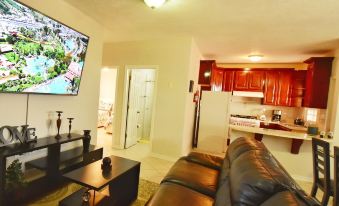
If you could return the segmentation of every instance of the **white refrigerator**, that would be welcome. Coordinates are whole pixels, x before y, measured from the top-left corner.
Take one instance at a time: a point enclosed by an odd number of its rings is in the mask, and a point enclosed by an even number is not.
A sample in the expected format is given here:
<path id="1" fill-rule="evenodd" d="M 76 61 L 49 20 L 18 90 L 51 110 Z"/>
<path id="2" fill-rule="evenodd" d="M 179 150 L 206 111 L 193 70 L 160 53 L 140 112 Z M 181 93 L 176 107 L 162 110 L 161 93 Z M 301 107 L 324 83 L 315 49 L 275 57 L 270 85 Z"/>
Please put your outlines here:
<path id="1" fill-rule="evenodd" d="M 198 131 L 198 140 L 197 149 L 204 151 L 215 153 L 220 153 L 225 152 L 227 148 L 227 144 L 229 124 L 229 104 L 231 97 L 231 92 L 220 92 L 202 91 L 201 99 L 200 104 L 200 117 Z"/>

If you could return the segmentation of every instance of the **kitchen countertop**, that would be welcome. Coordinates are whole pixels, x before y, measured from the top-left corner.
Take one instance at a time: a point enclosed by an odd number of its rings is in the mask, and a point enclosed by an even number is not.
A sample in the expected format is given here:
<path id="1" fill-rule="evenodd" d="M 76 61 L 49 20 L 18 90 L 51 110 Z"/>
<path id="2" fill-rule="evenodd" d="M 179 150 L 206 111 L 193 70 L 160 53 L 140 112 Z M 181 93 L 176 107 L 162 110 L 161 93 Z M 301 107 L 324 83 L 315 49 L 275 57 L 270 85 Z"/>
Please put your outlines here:
<path id="1" fill-rule="evenodd" d="M 315 137 L 317 137 L 319 136 L 309 135 L 306 133 L 297 132 L 293 131 L 286 131 L 280 130 L 270 129 L 255 127 L 242 126 L 234 125 L 229 125 L 229 128 L 233 130 L 241 131 L 245 132 L 254 133 L 272 136 L 287 138 L 292 139 L 311 140 Z M 332 142 L 332 140 L 328 139 L 322 139 L 329 142 Z M 281 124 L 284 126 L 286 125 Z"/>
<path id="2" fill-rule="evenodd" d="M 301 126 L 289 123 L 278 122 L 270 121 L 259 121 L 267 124 L 277 124 L 292 130 L 296 130 L 295 131 L 307 133 L 307 127 L 303 126 Z"/>

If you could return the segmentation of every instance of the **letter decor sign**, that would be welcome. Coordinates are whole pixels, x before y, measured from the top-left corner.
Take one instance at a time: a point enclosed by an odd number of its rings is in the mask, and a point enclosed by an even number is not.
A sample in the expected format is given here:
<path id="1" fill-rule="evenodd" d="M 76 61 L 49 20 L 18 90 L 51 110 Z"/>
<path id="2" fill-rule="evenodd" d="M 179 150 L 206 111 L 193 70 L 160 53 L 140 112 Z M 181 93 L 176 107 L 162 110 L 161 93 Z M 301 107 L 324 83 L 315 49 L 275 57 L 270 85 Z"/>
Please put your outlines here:
<path id="1" fill-rule="evenodd" d="M 35 128 L 29 128 L 29 125 L 22 125 L 21 127 L 21 131 L 19 131 L 18 126 L 6 126 L 0 127 L 0 147 L 3 146 L 8 145 L 12 143 L 14 143 L 18 141 L 23 144 L 25 143 L 36 142 L 37 137 L 35 134 Z"/>

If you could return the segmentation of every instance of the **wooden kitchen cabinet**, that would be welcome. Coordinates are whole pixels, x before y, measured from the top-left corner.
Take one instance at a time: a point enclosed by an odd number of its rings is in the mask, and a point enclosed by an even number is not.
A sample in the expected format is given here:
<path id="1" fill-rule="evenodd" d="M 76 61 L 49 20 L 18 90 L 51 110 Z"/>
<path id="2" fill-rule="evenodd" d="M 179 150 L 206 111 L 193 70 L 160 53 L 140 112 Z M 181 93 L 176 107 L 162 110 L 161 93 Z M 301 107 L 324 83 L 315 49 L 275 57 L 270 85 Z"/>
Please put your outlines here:
<path id="1" fill-rule="evenodd" d="M 303 105 L 304 97 L 305 93 L 306 75 L 307 71 L 305 70 L 301 70 L 299 71 L 293 71 L 292 74 L 291 89 L 290 106 L 295 107 L 302 107 Z"/>
<path id="2" fill-rule="evenodd" d="M 232 88 L 236 91 L 263 91 L 263 89 L 265 73 L 264 71 L 236 71 L 234 77 L 234 88 Z"/>
<path id="3" fill-rule="evenodd" d="M 248 74 L 248 90 L 251 91 L 263 91 L 263 89 L 265 73 L 264 71 L 249 71 Z"/>
<path id="4" fill-rule="evenodd" d="M 306 84 L 304 100 L 303 105 L 305 107 L 318 108 L 325 109 L 327 108 L 327 104 L 329 88 L 333 57 L 313 57 L 303 62 L 308 63 L 308 68 L 306 76 Z"/>
<path id="5" fill-rule="evenodd" d="M 264 95 L 263 104 L 268 105 L 275 105 L 276 101 L 276 95 L 278 83 L 279 73 L 275 71 L 267 71 L 266 74 L 265 82 Z"/>
<path id="6" fill-rule="evenodd" d="M 223 82 L 223 91 L 229 92 L 233 91 L 234 77 L 235 71 L 233 70 L 228 69 L 224 69 Z"/>
<path id="7" fill-rule="evenodd" d="M 281 68 L 279 69 L 254 69 L 247 71 L 245 69 L 237 68 L 217 68 L 215 60 L 204 60 L 200 61 L 199 79 L 197 83 L 201 86 L 201 90 L 216 91 L 224 91 L 229 92 L 236 91 L 263 92 L 264 94 L 263 104 L 270 105 L 283 106 L 321 108 L 326 108 L 327 104 L 329 87 L 333 57 L 315 57 L 305 61 L 308 65 L 308 71 L 296 71 L 292 69 Z"/>
<path id="8" fill-rule="evenodd" d="M 234 81 L 234 90 L 239 91 L 247 91 L 248 89 L 248 71 L 237 71 L 235 72 Z"/>
<path id="9" fill-rule="evenodd" d="M 292 77 L 292 71 L 290 70 L 283 70 L 285 71 L 277 70 L 273 70 L 271 71 L 267 71 L 266 73 L 265 86 L 263 104 L 269 105 L 282 106 L 290 106 L 291 85 Z"/>
<path id="10" fill-rule="evenodd" d="M 208 86 L 210 86 L 211 82 L 212 73 L 212 69 L 216 67 L 216 65 L 215 60 L 201 60 L 200 63 L 199 75 L 198 82 L 199 85 Z"/>
<path id="11" fill-rule="evenodd" d="M 211 91 L 216 91 L 220 92 L 223 91 L 223 83 L 224 73 L 223 69 L 216 68 L 212 68 L 211 84 Z"/>
<path id="12" fill-rule="evenodd" d="M 292 71 L 280 71 L 282 72 L 278 72 L 279 77 L 277 82 L 278 84 L 277 86 L 276 101 L 275 105 L 280 106 L 290 106 L 291 88 L 292 75 Z"/>

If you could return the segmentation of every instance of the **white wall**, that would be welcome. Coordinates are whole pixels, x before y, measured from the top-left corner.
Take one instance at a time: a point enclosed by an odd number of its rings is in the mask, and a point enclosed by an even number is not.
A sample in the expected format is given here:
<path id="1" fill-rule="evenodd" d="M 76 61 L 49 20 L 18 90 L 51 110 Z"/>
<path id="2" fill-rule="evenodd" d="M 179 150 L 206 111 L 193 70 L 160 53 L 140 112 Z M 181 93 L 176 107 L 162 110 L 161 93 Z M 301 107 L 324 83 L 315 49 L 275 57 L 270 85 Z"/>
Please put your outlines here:
<path id="1" fill-rule="evenodd" d="M 176 158 L 182 155 L 182 149 L 183 139 L 192 137 L 184 137 L 185 120 L 186 110 L 186 104 L 188 92 L 188 73 L 190 66 L 192 43 L 192 38 L 175 38 L 169 39 L 147 41 L 125 42 L 104 44 L 103 66 L 119 66 L 116 111 L 116 128 L 121 128 L 122 112 L 122 106 L 123 88 L 125 84 L 125 75 L 127 65 L 157 65 L 159 68 L 157 74 L 156 93 L 154 125 L 152 148 L 152 152 L 157 155 L 172 158 Z M 119 138 L 115 138 L 114 145 L 118 146 L 122 144 Z M 120 130 L 116 129 L 117 133 Z"/>
<path id="2" fill-rule="evenodd" d="M 112 102 L 114 105 L 116 89 L 116 85 L 117 69 L 115 68 L 103 68 L 102 70 L 101 68 L 100 87 L 100 100 L 106 100 Z"/>
<path id="3" fill-rule="evenodd" d="M 75 117 L 73 127 L 75 132 L 82 132 L 83 129 L 91 129 L 93 138 L 92 142 L 96 142 L 96 129 L 97 113 L 99 93 L 99 83 L 103 44 L 101 27 L 95 22 L 75 8 L 66 3 L 62 0 L 54 1 L 56 0 L 23 0 L 22 2 L 68 25 L 91 37 L 90 38 L 83 75 L 78 96 L 64 96 L 42 95 L 30 95 L 28 124 L 37 129 L 37 134 L 39 138 L 56 134 L 56 128 L 55 123 L 56 115 L 55 111 L 60 110 L 64 111 L 63 118 L 62 132 L 68 131 L 68 124 L 65 117 Z M 0 94 L 0 110 L 1 116 L 0 121 L 0 125 L 21 125 L 25 123 L 26 101 L 26 95 L 14 94 Z"/>
<path id="4" fill-rule="evenodd" d="M 195 42 L 193 38 L 191 48 L 190 65 L 188 73 L 186 91 L 187 92 L 186 99 L 185 122 L 186 127 L 185 125 L 183 136 L 186 138 L 183 138 L 182 145 L 182 155 L 185 155 L 189 153 L 192 147 L 192 143 L 194 124 L 195 107 L 195 103 L 193 101 L 194 94 L 197 89 L 199 88 L 198 81 L 199 71 L 200 65 L 200 61 L 202 58 L 200 51 Z M 192 93 L 188 92 L 189 87 L 189 83 L 190 79 L 194 81 L 194 88 Z"/>

